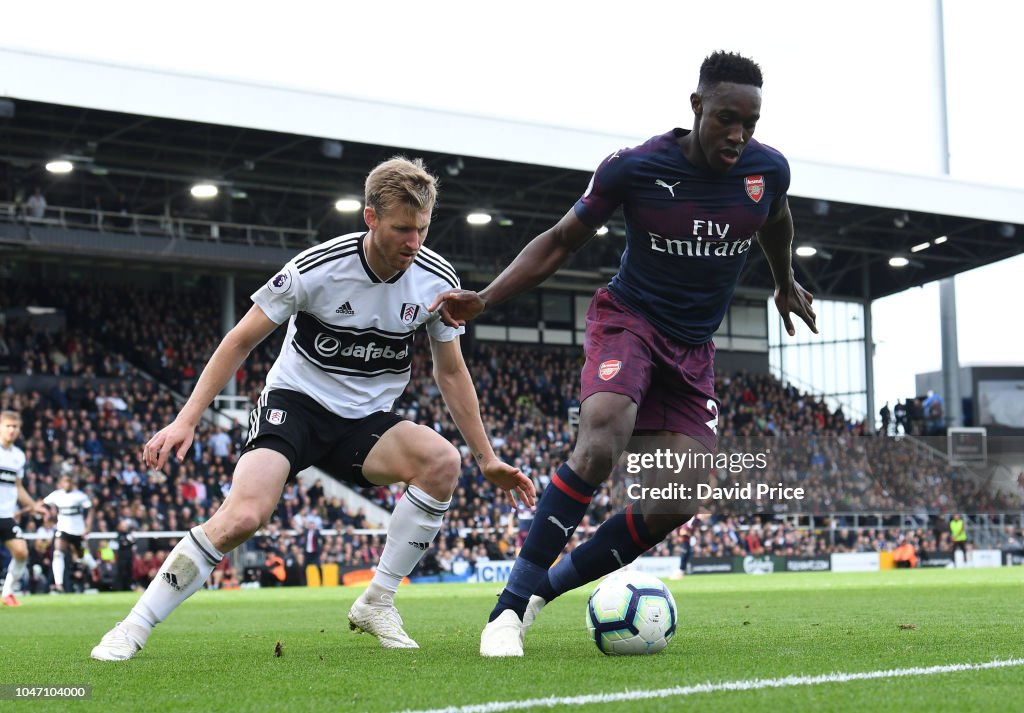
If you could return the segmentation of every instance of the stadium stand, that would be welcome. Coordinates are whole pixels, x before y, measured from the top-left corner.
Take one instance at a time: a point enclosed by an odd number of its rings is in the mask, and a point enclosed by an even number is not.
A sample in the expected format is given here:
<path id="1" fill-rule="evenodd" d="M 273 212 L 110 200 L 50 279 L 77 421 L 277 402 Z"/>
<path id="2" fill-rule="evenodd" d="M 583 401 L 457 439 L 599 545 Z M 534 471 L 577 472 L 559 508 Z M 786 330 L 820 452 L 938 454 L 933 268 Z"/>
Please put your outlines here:
<path id="1" fill-rule="evenodd" d="M 139 449 L 150 434 L 170 421 L 219 339 L 219 314 L 204 289 L 178 290 L 111 284 L 90 280 L 70 282 L 12 281 L 0 297 L 5 313 L 19 315 L 19 307 L 42 304 L 55 311 L 45 320 L 8 318 L 3 326 L 4 354 L 0 408 L 19 410 L 24 420 L 21 443 L 29 459 L 25 485 L 38 498 L 53 490 L 60 475 L 72 474 L 95 502 L 93 531 L 113 533 L 123 521 L 137 537 L 129 578 L 113 582 L 102 567 L 90 574 L 93 585 L 145 587 L 174 542 L 172 534 L 204 521 L 223 503 L 246 431 L 239 422 L 226 429 L 204 422 L 189 457 L 157 473 L 141 466 Z M 891 550 L 909 541 L 922 555 L 950 550 L 947 530 L 937 524 L 947 512 L 994 513 L 1020 508 L 1020 500 L 992 492 L 988 483 L 908 439 L 877 436 L 873 427 L 849 419 L 820 400 L 766 374 L 737 373 L 719 376 L 721 448 L 750 451 L 770 445 L 775 453 L 763 475 L 767 481 L 804 486 L 809 496 L 798 511 L 768 506 L 756 514 L 719 508 L 696 529 L 691 546 L 696 557 L 756 554 L 802 555 Z M 581 354 L 576 347 L 499 344 L 468 340 L 470 366 L 496 452 L 532 477 L 541 491 L 573 445 L 567 414 L 575 406 Z M 314 558 L 345 570 L 373 565 L 383 545 L 383 532 L 368 530 L 364 512 L 347 510 L 338 498 L 328 498 L 321 487 L 290 484 L 271 523 L 241 554 L 236 564 L 248 571 L 247 579 L 272 584 L 305 583 L 306 557 L 302 532 L 324 531 Z M 477 561 L 513 558 L 530 517 L 482 478 L 465 447 L 460 485 L 443 530 L 417 574 L 465 574 Z M 420 340 L 409 387 L 395 405 L 398 412 L 439 432 L 458 446 L 463 445 L 433 382 L 427 342 Z M 238 392 L 255 397 L 281 343 L 282 329 L 252 354 L 238 374 Z M 580 530 L 584 534 L 623 506 L 629 476 L 621 469 L 601 490 Z M 44 537 L 32 545 L 33 592 L 49 589 L 49 542 Z M 398 488 L 380 487 L 363 494 L 389 510 L 400 495 Z M 681 532 L 659 544 L 652 554 L 677 555 L 683 550 Z M 1017 547 L 1023 538 L 1018 524 L 1003 527 L 993 538 Z M 46 535 L 54 523 L 22 516 L 24 531 Z M 109 543 L 94 540 L 91 545 L 101 555 Z M 248 307 L 244 297 L 239 300 L 238 314 Z"/>

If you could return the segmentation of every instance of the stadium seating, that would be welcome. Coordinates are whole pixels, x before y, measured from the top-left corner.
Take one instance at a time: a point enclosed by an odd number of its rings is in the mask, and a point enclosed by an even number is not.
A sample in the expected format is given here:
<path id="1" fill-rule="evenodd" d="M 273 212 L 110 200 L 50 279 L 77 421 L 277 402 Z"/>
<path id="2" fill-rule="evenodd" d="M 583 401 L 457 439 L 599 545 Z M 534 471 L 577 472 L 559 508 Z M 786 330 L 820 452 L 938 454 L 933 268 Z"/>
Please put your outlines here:
<path id="1" fill-rule="evenodd" d="M 173 394 L 186 395 L 219 339 L 219 314 L 205 293 L 121 287 L 97 284 L 13 283 L 5 290 L 4 305 L 46 304 L 64 311 L 65 323 L 41 329 L 29 322 L 9 321 L 2 332 L 7 354 L 0 373 L 0 406 L 21 411 L 24 421 L 22 445 L 29 459 L 26 487 L 38 497 L 51 491 L 61 473 L 75 474 L 96 502 L 93 530 L 111 532 L 126 518 L 138 534 L 182 530 L 208 519 L 224 499 L 245 433 L 240 423 L 223 432 L 203 423 L 191 453 L 182 463 L 172 462 L 161 472 L 150 471 L 139 463 L 139 448 L 150 434 L 174 418 L 178 405 Z M 905 439 L 875 437 L 874 429 L 765 374 L 721 374 L 716 388 L 722 403 L 719 425 L 720 446 L 724 451 L 771 444 L 778 455 L 763 474 L 766 479 L 803 486 L 809 495 L 800 511 L 820 514 L 901 511 L 927 502 L 925 520 L 956 508 L 983 513 L 1021 507 Z M 566 415 L 578 402 L 579 348 L 476 342 L 468 358 L 484 418 L 499 456 L 523 469 L 542 491 L 573 446 Z M 894 549 L 902 535 L 927 552 L 948 549 L 948 533 L 904 526 L 866 528 L 834 515 L 835 527 L 798 526 L 791 509 L 740 512 L 723 505 L 694 533 L 693 550 L 698 557 L 759 552 L 790 555 Z M 482 477 L 466 448 L 458 488 L 443 529 L 427 562 L 444 572 L 460 571 L 480 558 L 512 558 L 523 536 L 515 504 Z M 273 538 L 258 538 L 248 547 L 275 552 L 303 572 L 302 551 L 284 530 L 294 519 L 315 515 L 327 531 L 320 561 L 345 569 L 374 565 L 384 542 L 382 535 L 363 532 L 364 518 L 321 492 L 291 485 L 277 508 Z M 431 427 L 458 445 L 463 444 L 432 379 L 428 344 L 419 339 L 409 387 L 395 405 L 399 414 Z M 240 392 L 257 395 L 280 344 L 280 331 L 252 354 L 238 373 Z M 628 475 L 619 470 L 598 494 L 577 539 L 624 505 Z M 140 538 L 135 583 L 142 586 L 153 567 L 141 560 L 171 547 L 167 538 Z M 396 490 L 382 487 L 363 493 L 385 508 L 393 507 Z M 683 548 L 678 534 L 657 545 L 654 554 L 676 555 Z M 21 525 L 30 533 L 53 526 L 24 517 Z"/>

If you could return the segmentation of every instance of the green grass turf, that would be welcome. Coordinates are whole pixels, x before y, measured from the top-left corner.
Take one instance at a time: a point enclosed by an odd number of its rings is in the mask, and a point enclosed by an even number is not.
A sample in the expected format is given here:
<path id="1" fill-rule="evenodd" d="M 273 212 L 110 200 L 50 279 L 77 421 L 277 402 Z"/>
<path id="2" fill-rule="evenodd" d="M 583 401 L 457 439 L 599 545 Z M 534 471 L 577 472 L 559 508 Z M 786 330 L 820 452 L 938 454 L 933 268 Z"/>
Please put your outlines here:
<path id="1" fill-rule="evenodd" d="M 649 657 L 603 657 L 587 637 L 583 611 L 591 586 L 557 600 L 544 611 L 528 637 L 524 660 L 479 658 L 478 633 L 494 601 L 496 585 L 418 585 L 401 589 L 398 599 L 409 633 L 421 643 L 419 651 L 385 651 L 371 637 L 350 634 L 344 614 L 359 590 L 347 588 L 200 592 L 162 624 L 136 659 L 122 664 L 90 661 L 90 647 L 134 604 L 136 594 L 25 597 L 21 608 L 0 610 L 0 683 L 93 685 L 91 701 L 1 702 L 1 710 L 206 711 L 399 711 L 543 697 L 664 688 L 712 682 L 966 663 L 1024 657 L 1024 567 L 993 570 L 933 570 L 846 574 L 711 575 L 669 582 L 679 606 L 680 631 L 664 652 Z M 899 679 L 840 683 L 739 692 L 720 691 L 679 697 L 585 706 L 574 710 L 671 711 L 698 705 L 709 711 L 795 710 L 852 711 L 963 710 L 1024 711 L 1024 667 Z M 274 657 L 276 642 L 282 642 L 283 656 Z"/>

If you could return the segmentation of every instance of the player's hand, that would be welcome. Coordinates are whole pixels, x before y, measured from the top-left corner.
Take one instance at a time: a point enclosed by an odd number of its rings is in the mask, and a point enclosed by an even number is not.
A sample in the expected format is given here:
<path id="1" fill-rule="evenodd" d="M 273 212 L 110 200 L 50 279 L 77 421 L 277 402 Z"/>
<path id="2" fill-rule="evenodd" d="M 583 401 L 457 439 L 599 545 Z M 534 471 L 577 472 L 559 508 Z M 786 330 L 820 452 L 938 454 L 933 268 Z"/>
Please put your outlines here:
<path id="1" fill-rule="evenodd" d="M 37 514 L 45 516 L 49 514 L 49 510 L 48 506 L 41 501 L 36 501 L 33 506 L 32 510 Z"/>
<path id="2" fill-rule="evenodd" d="M 178 462 L 183 461 L 194 439 L 195 426 L 176 420 L 153 436 L 143 448 L 142 457 L 144 464 L 153 469 L 161 470 L 166 463 L 170 452 L 174 449 Z"/>
<path id="3" fill-rule="evenodd" d="M 783 320 L 787 333 L 791 336 L 795 336 L 796 332 L 790 314 L 795 314 L 803 320 L 813 333 L 818 334 L 818 330 L 816 326 L 816 315 L 812 307 L 813 295 L 793 279 L 789 289 L 784 291 L 781 287 L 776 287 L 774 298 L 775 304 Z"/>
<path id="4" fill-rule="evenodd" d="M 440 309 L 440 315 L 443 322 L 449 326 L 458 328 L 465 325 L 467 321 L 474 319 L 484 311 L 486 303 L 476 291 L 458 289 L 444 292 L 438 295 L 428 309 L 432 313 Z"/>
<path id="5" fill-rule="evenodd" d="M 508 493 L 514 498 L 518 496 L 519 500 L 528 507 L 534 507 L 536 491 L 532 480 L 516 468 L 495 457 L 485 462 L 479 463 L 482 473 L 486 479 Z"/>

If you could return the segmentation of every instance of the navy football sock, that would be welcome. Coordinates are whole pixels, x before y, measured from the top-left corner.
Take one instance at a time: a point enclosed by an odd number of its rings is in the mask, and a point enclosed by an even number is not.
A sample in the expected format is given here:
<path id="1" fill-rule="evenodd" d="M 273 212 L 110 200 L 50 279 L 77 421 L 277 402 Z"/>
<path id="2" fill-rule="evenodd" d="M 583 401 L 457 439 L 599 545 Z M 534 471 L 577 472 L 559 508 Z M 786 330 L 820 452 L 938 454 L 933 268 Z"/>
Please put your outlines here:
<path id="1" fill-rule="evenodd" d="M 489 621 L 492 621 L 506 609 L 512 609 L 522 621 L 530 597 L 538 581 L 543 581 L 547 575 L 545 569 L 520 557 L 515 564 L 504 589 L 501 593 L 497 604 L 489 616 Z"/>
<path id="2" fill-rule="evenodd" d="M 597 489 L 579 478 L 567 464 L 563 464 L 553 477 L 537 506 L 537 510 L 528 536 L 514 565 L 507 584 L 489 618 L 491 622 L 506 609 L 512 609 L 522 618 L 530 597 L 546 578 L 547 570 L 564 548 L 576 527 L 582 519 Z"/>
<path id="3" fill-rule="evenodd" d="M 548 601 L 566 592 L 593 581 L 630 563 L 658 543 L 648 530 L 641 515 L 633 513 L 632 506 L 628 506 L 623 513 L 618 513 L 601 525 L 590 539 L 581 545 L 549 571 L 547 580 L 536 593 Z"/>
<path id="4" fill-rule="evenodd" d="M 565 592 L 580 586 L 585 583 L 573 564 L 571 554 L 564 557 L 549 570 L 546 577 L 542 582 L 535 593 L 548 602 Z"/>

